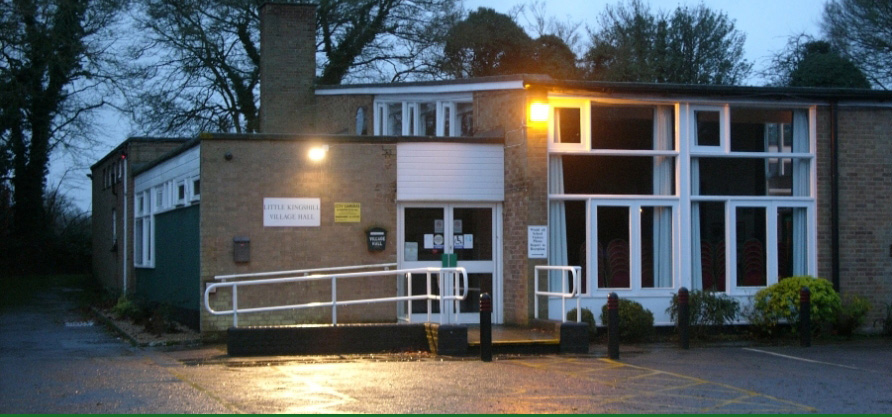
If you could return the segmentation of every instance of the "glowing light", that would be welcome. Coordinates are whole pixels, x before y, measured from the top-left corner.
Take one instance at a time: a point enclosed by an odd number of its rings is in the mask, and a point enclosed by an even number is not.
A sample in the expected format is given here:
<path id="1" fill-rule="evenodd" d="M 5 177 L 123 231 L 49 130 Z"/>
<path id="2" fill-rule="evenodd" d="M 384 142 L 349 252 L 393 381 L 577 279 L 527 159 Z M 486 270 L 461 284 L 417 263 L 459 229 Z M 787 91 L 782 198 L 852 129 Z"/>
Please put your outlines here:
<path id="1" fill-rule="evenodd" d="M 329 148 L 328 145 L 321 145 L 323 146 L 318 146 L 311 148 L 308 154 L 309 159 L 315 162 L 321 161 L 325 158 Z"/>
<path id="2" fill-rule="evenodd" d="M 532 103 L 530 107 L 530 122 L 544 122 L 548 121 L 550 106 L 546 103 L 540 103 Z"/>

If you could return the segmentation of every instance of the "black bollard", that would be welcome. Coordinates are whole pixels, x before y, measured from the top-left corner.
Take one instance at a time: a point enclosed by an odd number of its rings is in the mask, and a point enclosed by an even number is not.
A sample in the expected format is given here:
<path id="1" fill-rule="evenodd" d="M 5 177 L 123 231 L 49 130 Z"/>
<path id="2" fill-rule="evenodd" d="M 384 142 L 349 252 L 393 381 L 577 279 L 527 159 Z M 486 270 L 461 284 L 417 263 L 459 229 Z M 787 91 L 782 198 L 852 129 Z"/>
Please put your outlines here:
<path id="1" fill-rule="evenodd" d="M 801 347 L 811 347 L 811 329 L 810 306 L 810 291 L 807 287 L 803 287 L 800 291 L 800 306 L 799 310 L 800 320 L 799 326 L 800 338 L 800 343 Z"/>
<path id="2" fill-rule="evenodd" d="M 485 292 L 480 295 L 480 301 L 479 305 L 480 311 L 480 344 L 481 360 L 484 362 L 492 362 L 492 325 L 491 321 L 492 311 L 492 303 L 491 296 Z"/>
<path id="3" fill-rule="evenodd" d="M 689 336 L 690 314 L 689 291 L 684 287 L 680 287 L 677 297 L 677 304 L 679 343 L 681 349 L 689 349 Z"/>
<path id="4" fill-rule="evenodd" d="M 619 303 L 617 293 L 611 292 L 608 296 L 607 306 L 608 312 L 608 321 L 607 325 L 608 329 L 608 358 L 613 359 L 619 359 L 619 316 L 618 307 Z"/>

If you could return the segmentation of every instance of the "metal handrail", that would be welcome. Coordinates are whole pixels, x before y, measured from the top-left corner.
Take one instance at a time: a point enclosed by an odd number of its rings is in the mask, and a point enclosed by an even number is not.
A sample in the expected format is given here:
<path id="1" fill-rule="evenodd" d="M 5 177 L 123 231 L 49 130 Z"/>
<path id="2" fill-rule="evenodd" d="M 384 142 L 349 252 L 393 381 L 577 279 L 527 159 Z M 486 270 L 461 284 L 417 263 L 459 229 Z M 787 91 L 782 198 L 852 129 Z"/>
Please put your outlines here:
<path id="1" fill-rule="evenodd" d="M 575 297 L 576 301 L 577 322 L 581 322 L 580 296 L 582 295 L 580 282 L 581 270 L 581 266 L 561 266 L 540 265 L 535 266 L 534 283 L 535 294 L 534 299 L 534 318 L 539 319 L 539 296 L 556 297 L 560 297 L 562 306 L 561 321 L 566 323 L 566 299 Z M 552 271 L 561 271 L 562 292 L 544 291 L 539 291 L 539 270 Z M 571 275 L 573 284 L 573 289 L 567 289 L 568 281 L 565 276 L 568 271 Z"/>
<path id="2" fill-rule="evenodd" d="M 305 276 L 321 272 L 333 272 L 352 271 L 365 269 L 382 268 L 387 271 L 392 267 L 396 267 L 398 263 L 386 263 L 382 264 L 360 265 L 307 269 L 254 273 L 223 275 L 214 276 L 214 280 L 223 280 L 243 278 L 255 278 L 268 277 L 282 275 L 295 275 L 302 274 Z"/>
<path id="3" fill-rule="evenodd" d="M 440 306 L 440 324 L 450 323 L 451 316 L 455 315 L 456 304 L 467 297 L 469 289 L 467 270 L 463 267 L 428 267 L 397 270 L 376 271 L 275 278 L 245 281 L 218 282 L 209 284 L 204 293 L 205 310 L 214 315 L 233 314 L 233 327 L 238 327 L 238 314 L 243 313 L 275 311 L 307 308 L 332 307 L 332 324 L 337 325 L 337 305 L 367 304 L 385 302 L 396 302 L 418 300 L 427 300 L 427 319 L 431 322 L 431 313 L 432 301 L 437 300 Z M 331 280 L 331 301 L 249 308 L 239 308 L 238 303 L 238 287 L 312 281 Z M 337 301 L 337 280 L 342 279 L 381 276 L 390 276 L 393 275 L 405 275 L 408 282 L 408 296 L 385 297 Z M 210 303 L 210 294 L 223 287 L 232 287 L 232 308 L 228 310 L 214 310 Z M 411 274 L 426 274 L 426 294 L 411 295 Z M 433 294 L 431 279 L 433 274 L 438 274 L 438 285 L 445 294 Z M 461 284 L 454 278 L 455 274 L 461 274 Z"/>

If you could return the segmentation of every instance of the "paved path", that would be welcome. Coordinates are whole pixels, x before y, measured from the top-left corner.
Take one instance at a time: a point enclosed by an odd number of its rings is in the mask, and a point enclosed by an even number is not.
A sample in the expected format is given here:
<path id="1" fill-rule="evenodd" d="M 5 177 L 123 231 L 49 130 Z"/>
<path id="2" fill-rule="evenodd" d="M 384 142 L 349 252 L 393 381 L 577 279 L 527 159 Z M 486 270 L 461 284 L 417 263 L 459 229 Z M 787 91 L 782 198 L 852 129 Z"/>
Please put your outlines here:
<path id="1" fill-rule="evenodd" d="M 37 298 L 34 304 L 0 314 L 0 413 L 330 413 L 816 413 L 892 413 L 892 341 L 886 339 L 839 345 L 819 345 L 806 349 L 795 347 L 743 348 L 697 348 L 685 352 L 668 346 L 646 346 L 624 351 L 620 361 L 607 360 L 599 354 L 574 356 L 503 356 L 488 364 L 472 358 L 442 358 L 425 354 L 294 357 L 229 358 L 219 345 L 177 350 L 132 348 L 73 311 L 60 288 Z"/>

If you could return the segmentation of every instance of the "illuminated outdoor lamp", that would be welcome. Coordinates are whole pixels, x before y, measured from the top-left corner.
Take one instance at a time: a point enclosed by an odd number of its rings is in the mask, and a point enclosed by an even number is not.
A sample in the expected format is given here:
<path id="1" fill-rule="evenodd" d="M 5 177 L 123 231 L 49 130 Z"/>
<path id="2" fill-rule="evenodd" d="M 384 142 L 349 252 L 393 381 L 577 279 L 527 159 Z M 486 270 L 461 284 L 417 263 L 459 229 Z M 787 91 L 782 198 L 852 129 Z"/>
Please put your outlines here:
<path id="1" fill-rule="evenodd" d="M 529 118 L 531 122 L 547 122 L 550 110 L 550 106 L 546 103 L 539 102 L 535 102 L 530 105 L 530 113 Z"/>
<path id="2" fill-rule="evenodd" d="M 324 159 L 328 151 L 329 147 L 328 145 L 322 145 L 320 146 L 315 146 L 310 149 L 308 155 L 309 159 L 315 162 L 318 162 Z"/>

